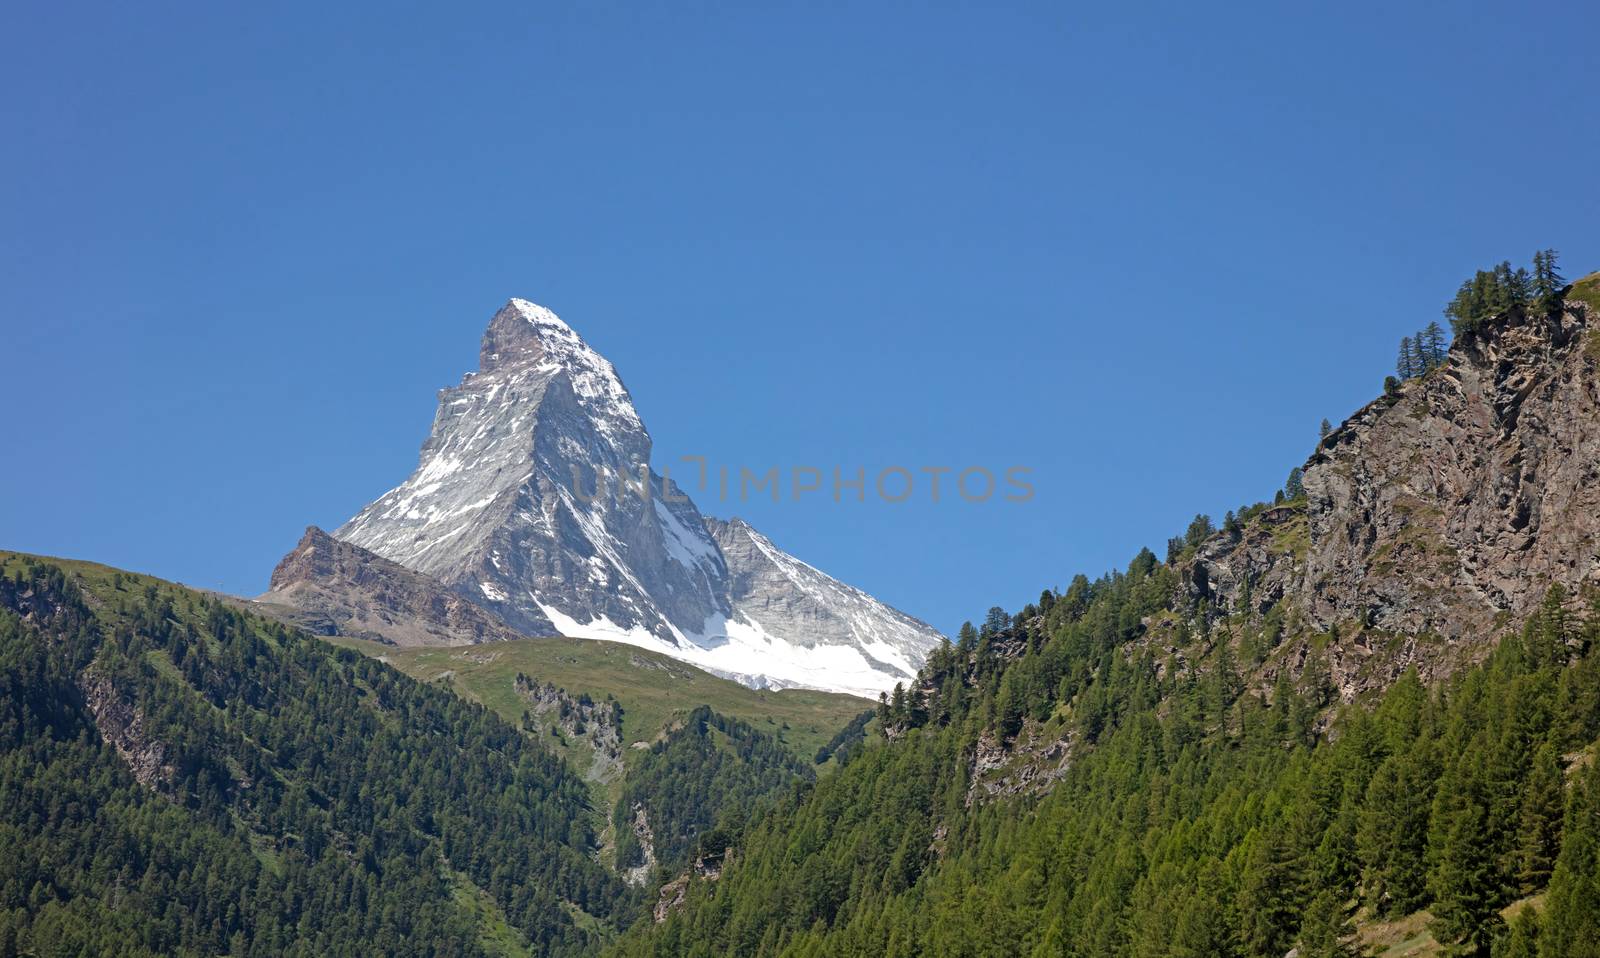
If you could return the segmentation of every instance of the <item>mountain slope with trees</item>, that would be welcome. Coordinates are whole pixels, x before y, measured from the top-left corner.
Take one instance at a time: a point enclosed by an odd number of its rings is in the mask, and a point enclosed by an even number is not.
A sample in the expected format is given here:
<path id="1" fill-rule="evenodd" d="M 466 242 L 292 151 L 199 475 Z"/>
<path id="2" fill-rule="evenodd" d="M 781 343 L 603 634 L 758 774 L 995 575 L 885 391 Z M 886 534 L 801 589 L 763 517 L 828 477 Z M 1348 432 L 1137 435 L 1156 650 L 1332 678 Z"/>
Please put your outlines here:
<path id="1" fill-rule="evenodd" d="M 1591 276 L 1550 298 L 1555 256 L 1541 252 L 1527 300 L 1479 307 L 1497 273 L 1464 286 L 1455 345 L 1441 363 L 1424 329 L 1420 373 L 1336 428 L 1326 424 L 1316 453 L 1275 498 L 1231 512 L 1219 530 L 1203 515 L 1169 544 L 1166 562 L 1143 549 L 1124 570 L 1048 592 L 1013 616 L 999 608 L 932 655 L 914 683 L 883 697 L 882 736 L 831 774 L 750 823 L 717 876 L 687 877 L 681 905 L 632 928 L 612 955 L 1279 956 L 1296 947 L 1300 958 L 1357 955 L 1380 927 L 1404 918 L 1438 954 L 1562 957 L 1600 953 L 1600 530 L 1594 496 L 1600 409 Z"/>
<path id="2" fill-rule="evenodd" d="M 474 955 L 495 951 L 492 924 L 514 949 L 554 955 L 592 953 L 603 931 L 632 917 L 635 901 L 616 876 L 593 860 L 595 820 L 582 779 L 493 713 L 362 656 L 166 583 L 86 564 L 0 554 L 0 842 L 0 954 Z"/>
<path id="3" fill-rule="evenodd" d="M 1298 943 L 1304 957 L 1354 954 L 1353 922 L 1431 911 L 1430 933 L 1460 954 L 1488 954 L 1491 941 L 1509 936 L 1500 911 L 1530 895 L 1543 894 L 1543 909 L 1517 919 L 1546 955 L 1578 956 L 1599 939 L 1600 768 L 1593 759 L 1600 730 L 1600 607 L 1574 617 L 1560 592 L 1480 665 L 1464 669 L 1433 691 L 1408 671 L 1370 708 L 1350 705 L 1328 725 L 1320 719 L 1334 694 L 1310 666 L 1305 683 L 1253 689 L 1225 623 L 1172 655 L 1139 643 L 1140 624 L 1161 612 L 1175 573 L 1137 558 L 1130 569 L 1093 582 L 1084 593 L 937 655 L 889 719 L 892 737 L 749 826 L 721 878 L 691 882 L 686 904 L 658 925 L 636 926 L 615 955 L 1280 955 Z M 997 754 L 1056 777 L 1042 797 L 983 789 Z M 1072 761 L 1053 771 L 1045 742 L 1065 742 Z"/>

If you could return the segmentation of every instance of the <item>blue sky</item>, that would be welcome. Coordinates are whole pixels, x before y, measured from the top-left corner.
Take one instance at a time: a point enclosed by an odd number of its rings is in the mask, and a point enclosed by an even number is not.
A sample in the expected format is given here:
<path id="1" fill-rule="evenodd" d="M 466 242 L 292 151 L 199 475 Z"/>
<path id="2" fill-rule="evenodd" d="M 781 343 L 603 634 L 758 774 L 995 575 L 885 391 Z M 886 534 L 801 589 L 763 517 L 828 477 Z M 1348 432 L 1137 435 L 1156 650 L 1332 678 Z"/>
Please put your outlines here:
<path id="1" fill-rule="evenodd" d="M 1471 269 L 1556 246 L 1570 277 L 1600 268 L 1600 127 L 1592 119 L 1600 12 L 1593 4 L 809 4 L 270 5 L 10 4 L 0 16 L 0 373 L 9 397 L 0 482 L 0 546 L 104 561 L 199 585 L 253 595 L 308 522 L 332 528 L 408 474 L 432 417 L 435 392 L 475 366 L 478 338 L 492 311 L 512 295 L 551 305 L 618 366 L 655 438 L 658 463 L 691 453 L 736 467 L 1030 466 L 1037 493 L 1031 502 L 721 503 L 700 495 L 703 512 L 743 515 L 795 554 L 949 631 L 995 602 L 1014 608 L 1081 571 L 1097 574 L 1180 531 L 1190 517 L 1267 497 L 1311 450 L 1320 418 L 1341 419 L 1377 393 L 1402 335 L 1427 323 Z"/>

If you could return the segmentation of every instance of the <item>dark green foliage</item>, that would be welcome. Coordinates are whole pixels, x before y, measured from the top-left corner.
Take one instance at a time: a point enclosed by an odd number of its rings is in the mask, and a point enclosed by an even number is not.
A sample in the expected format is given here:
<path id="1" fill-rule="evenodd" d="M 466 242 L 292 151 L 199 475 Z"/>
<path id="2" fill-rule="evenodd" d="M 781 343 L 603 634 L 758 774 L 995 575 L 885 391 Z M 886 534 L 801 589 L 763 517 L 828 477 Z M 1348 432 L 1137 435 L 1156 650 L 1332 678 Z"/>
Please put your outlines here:
<path id="1" fill-rule="evenodd" d="M 1571 789 L 1566 812 L 1561 850 L 1552 876 L 1546 901 L 1546 916 L 1540 942 L 1541 956 L 1569 958 L 1593 958 L 1600 955 L 1600 763 L 1591 760 L 1576 777 Z"/>
<path id="2" fill-rule="evenodd" d="M 1433 321 L 1424 329 L 1401 340 L 1396 367 L 1396 377 L 1401 381 L 1422 376 L 1443 364 L 1447 355 L 1447 345 L 1442 327 Z"/>
<path id="3" fill-rule="evenodd" d="M 1538 915 L 1534 908 L 1525 906 L 1519 910 L 1509 925 L 1508 934 L 1497 941 L 1491 953 L 1494 958 L 1538 958 L 1540 925 Z"/>
<path id="4" fill-rule="evenodd" d="M 821 765 L 837 755 L 839 765 L 845 764 L 848 758 L 865 740 L 865 728 L 874 717 L 874 710 L 866 709 L 843 728 L 827 743 L 819 749 L 814 758 L 815 764 Z"/>
<path id="5" fill-rule="evenodd" d="M 1451 815 L 1433 884 L 1434 898 L 1432 909 L 1435 917 L 1430 927 L 1436 937 L 1453 955 L 1486 956 L 1503 923 L 1499 914 L 1509 891 L 1493 861 L 1495 846 L 1493 829 L 1488 819 L 1489 811 L 1484 803 L 1473 798 L 1462 808 Z"/>
<path id="6" fill-rule="evenodd" d="M 1255 955 L 1280 955 L 1291 946 L 1300 923 L 1302 896 L 1299 863 L 1284 831 L 1275 829 L 1246 839 L 1245 848 L 1251 848 L 1245 858 L 1237 911 L 1242 943 L 1245 953 Z"/>
<path id="7" fill-rule="evenodd" d="M 1508 260 L 1489 270 L 1478 270 L 1473 278 L 1464 282 L 1444 311 L 1457 337 L 1476 330 L 1487 320 L 1507 310 L 1531 307 L 1546 315 L 1552 315 L 1561 309 L 1565 283 L 1557 268 L 1557 253 L 1553 250 L 1540 250 L 1533 255 L 1533 274 L 1522 268 L 1513 269 Z"/>
<path id="8" fill-rule="evenodd" d="M 1560 308 L 1562 296 L 1566 284 L 1558 269 L 1558 253 L 1551 248 L 1534 253 L 1534 269 L 1531 282 L 1531 291 L 1536 309 L 1550 315 Z"/>
<path id="9" fill-rule="evenodd" d="M 1354 930 L 1345 909 L 1345 901 L 1339 891 L 1323 891 L 1313 898 L 1301 925 L 1298 949 L 1298 958 L 1356 958 L 1358 950 L 1348 942 Z"/>
<path id="10" fill-rule="evenodd" d="M 477 918 L 457 903 L 456 872 L 480 887 L 531 946 L 551 955 L 587 951 L 598 941 L 574 923 L 565 901 L 609 922 L 632 907 L 619 882 L 593 861 L 584 783 L 490 712 L 358 655 L 164 584 L 87 600 L 58 566 L 13 558 L 0 582 L 0 946 L 0 954 L 49 954 L 468 955 L 479 953 Z M 108 739 L 118 742 L 145 772 L 141 782 Z"/>
<path id="11" fill-rule="evenodd" d="M 778 740 L 741 721 L 725 717 L 703 705 L 687 715 L 681 726 L 653 745 L 630 770 L 614 813 L 618 863 L 626 868 L 642 861 L 642 849 L 633 829 L 634 816 L 643 809 L 653 836 L 656 860 L 673 872 L 683 867 L 701 834 L 723 819 L 733 829 L 749 815 L 760 800 L 799 781 L 812 779 L 815 772 Z"/>
<path id="12" fill-rule="evenodd" d="M 1538 750 L 1527 774 L 1521 798 L 1520 819 L 1518 823 L 1516 875 L 1521 891 L 1526 894 L 1546 886 L 1559 851 L 1563 812 L 1564 782 L 1563 770 L 1553 745 L 1547 741 Z"/>
<path id="13" fill-rule="evenodd" d="M 1399 353 L 1396 363 L 1396 376 L 1403 380 L 1412 378 L 1420 374 L 1414 351 L 1412 338 L 1408 336 L 1401 339 Z"/>
<path id="14" fill-rule="evenodd" d="M 1443 328 L 1435 321 L 1431 321 L 1421 334 L 1422 349 L 1427 368 L 1431 369 L 1443 364 L 1448 354 L 1448 343 Z"/>
<path id="15" fill-rule="evenodd" d="M 691 883 L 686 904 L 661 925 L 635 926 L 614 950 L 624 956 L 800 955 L 1280 955 L 1297 942 L 1306 955 L 1351 955 L 1349 915 L 1434 908 L 1439 931 L 1459 953 L 1481 953 L 1501 928 L 1497 910 L 1517 897 L 1523 809 L 1541 762 L 1581 749 L 1600 734 L 1600 654 L 1542 637 L 1595 631 L 1545 609 L 1484 662 L 1431 691 L 1408 673 L 1371 709 L 1344 709 L 1330 738 L 1314 734 L 1316 712 L 1330 702 L 1325 669 L 1314 659 L 1265 699 L 1243 682 L 1236 661 L 1268 625 L 1250 613 L 1214 619 L 1171 607 L 1178 570 L 1136 563 L 1092 583 L 1077 579 L 1041 620 L 989 635 L 974 650 L 936 654 L 901 700 L 925 700 L 928 713 L 835 773 L 790 794 L 750 823 L 720 881 Z M 1568 803 L 1547 907 L 1550 938 L 1572 955 L 1599 938 L 1600 773 L 1584 773 L 1595 780 Z M 988 788 L 1005 783 L 974 758 L 1055 770 L 1058 760 L 1040 744 L 1060 741 L 1072 752 L 1051 789 L 995 799 Z M 1166 639 L 1183 650 L 1183 660 L 1137 642 L 1154 616 L 1183 615 Z"/>
<path id="16" fill-rule="evenodd" d="M 1290 501 L 1302 498 L 1305 494 L 1302 478 L 1303 474 L 1301 467 L 1296 466 L 1291 469 L 1287 477 L 1283 490 L 1285 500 Z"/>
<path id="17" fill-rule="evenodd" d="M 1368 781 L 1355 843 L 1362 866 L 1363 893 L 1380 915 L 1403 915 L 1420 906 L 1426 897 L 1426 872 L 1424 867 L 1431 786 L 1429 771 L 1417 758 L 1397 753 L 1386 758 Z"/>

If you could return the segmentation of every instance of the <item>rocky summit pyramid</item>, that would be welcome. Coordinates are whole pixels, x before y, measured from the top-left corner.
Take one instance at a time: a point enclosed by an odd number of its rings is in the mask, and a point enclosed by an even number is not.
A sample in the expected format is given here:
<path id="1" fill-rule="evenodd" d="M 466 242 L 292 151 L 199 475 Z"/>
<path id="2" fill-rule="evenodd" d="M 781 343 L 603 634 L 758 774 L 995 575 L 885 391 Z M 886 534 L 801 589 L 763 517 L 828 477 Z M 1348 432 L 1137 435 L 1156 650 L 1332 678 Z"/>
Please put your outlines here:
<path id="1" fill-rule="evenodd" d="M 525 635 L 562 635 L 616 640 L 654 648 L 754 686 L 798 686 L 873 694 L 911 676 L 940 638 L 938 631 L 793 558 L 739 519 L 726 522 L 703 517 L 689 497 L 650 467 L 651 439 L 614 367 L 551 310 L 515 298 L 495 314 L 483 338 L 479 369 L 441 393 L 438 411 L 415 473 L 334 532 L 333 538 L 433 579 Z M 290 570 L 265 598 L 292 604 L 307 591 Z"/>

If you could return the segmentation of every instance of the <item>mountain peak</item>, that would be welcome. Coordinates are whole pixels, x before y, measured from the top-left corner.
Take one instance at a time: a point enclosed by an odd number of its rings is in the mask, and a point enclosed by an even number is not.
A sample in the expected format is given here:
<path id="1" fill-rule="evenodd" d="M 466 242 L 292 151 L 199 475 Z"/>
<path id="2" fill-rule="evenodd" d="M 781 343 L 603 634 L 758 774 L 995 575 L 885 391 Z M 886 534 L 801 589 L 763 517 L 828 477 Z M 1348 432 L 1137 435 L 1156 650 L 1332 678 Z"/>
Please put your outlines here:
<path id="1" fill-rule="evenodd" d="M 380 569 L 385 582 L 405 582 L 405 594 L 459 596 L 524 634 L 613 639 L 655 649 L 752 685 L 797 685 L 871 694 L 910 678 L 940 638 L 936 630 L 793 558 L 739 519 L 708 523 L 691 501 L 617 494 L 619 477 L 635 477 L 650 467 L 651 440 L 612 364 L 548 308 L 513 298 L 494 314 L 483 337 L 481 369 L 440 394 L 439 410 L 413 475 L 332 533 L 335 539 L 388 561 L 395 569 L 351 553 L 338 595 L 359 596 Z M 396 569 L 426 577 L 434 587 L 398 575 Z M 661 476 L 650 471 L 646 489 L 660 488 Z"/>
<path id="2" fill-rule="evenodd" d="M 582 338 L 551 309 L 524 299 L 512 298 L 494 314 L 484 334 L 480 354 L 480 369 L 485 372 L 503 366 L 558 357 L 550 354 L 560 351 L 551 349 L 552 343 L 583 344 Z"/>
<path id="3" fill-rule="evenodd" d="M 629 428 L 643 429 L 629 394 L 613 366 L 552 310 L 527 300 L 513 297 L 494 314 L 485 332 L 480 349 L 480 374 L 503 372 L 514 374 L 529 371 L 537 375 L 567 374 L 580 401 L 598 414 L 621 418 Z"/>

